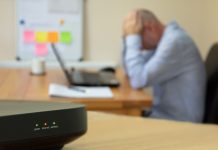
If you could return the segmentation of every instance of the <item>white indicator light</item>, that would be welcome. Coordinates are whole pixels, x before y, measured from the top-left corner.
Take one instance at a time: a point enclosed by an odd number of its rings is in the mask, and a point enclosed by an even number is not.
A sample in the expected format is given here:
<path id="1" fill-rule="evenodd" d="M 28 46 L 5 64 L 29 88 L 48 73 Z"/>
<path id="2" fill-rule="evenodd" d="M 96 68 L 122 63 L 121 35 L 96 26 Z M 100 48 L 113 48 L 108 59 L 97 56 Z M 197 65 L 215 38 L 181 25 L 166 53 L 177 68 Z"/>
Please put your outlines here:
<path id="1" fill-rule="evenodd" d="M 40 125 L 38 124 L 34 125 L 37 127 Z"/>
<path id="2" fill-rule="evenodd" d="M 53 122 L 53 125 L 56 125 L 56 122 Z"/>

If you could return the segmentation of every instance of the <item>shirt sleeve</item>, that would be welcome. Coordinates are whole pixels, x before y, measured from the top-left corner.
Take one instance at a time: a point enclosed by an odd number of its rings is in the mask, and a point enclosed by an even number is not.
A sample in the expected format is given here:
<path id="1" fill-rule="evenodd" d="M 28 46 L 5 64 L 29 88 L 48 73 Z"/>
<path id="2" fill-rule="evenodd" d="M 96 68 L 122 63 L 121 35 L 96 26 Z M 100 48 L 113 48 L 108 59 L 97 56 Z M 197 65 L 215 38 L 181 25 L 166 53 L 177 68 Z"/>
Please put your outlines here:
<path id="1" fill-rule="evenodd" d="M 173 39 L 167 39 L 167 42 L 162 42 L 158 47 L 155 52 L 154 54 L 154 51 L 147 51 L 147 53 L 143 56 L 140 51 L 142 46 L 140 36 L 128 36 L 126 39 L 126 45 L 125 66 L 126 66 L 128 75 L 130 79 L 131 86 L 134 88 L 142 88 L 142 87 L 154 85 L 158 83 L 164 82 L 173 78 L 180 74 L 182 71 L 186 71 L 183 68 L 185 60 L 181 60 L 186 57 L 184 57 L 185 51 L 181 46 L 179 42 L 177 42 Z"/>
<path id="2" fill-rule="evenodd" d="M 132 76 L 135 71 L 138 71 L 139 68 L 137 67 L 132 68 L 132 66 L 143 65 L 147 63 L 150 58 L 151 58 L 154 53 L 154 51 L 142 51 L 141 35 L 131 35 L 129 36 L 123 40 L 123 61 L 124 69 L 126 73 L 130 78 L 130 81 L 133 88 L 135 88 L 139 87 L 139 84 L 140 82 L 141 81 L 132 79 Z M 141 85 L 140 87 L 142 87 Z"/>

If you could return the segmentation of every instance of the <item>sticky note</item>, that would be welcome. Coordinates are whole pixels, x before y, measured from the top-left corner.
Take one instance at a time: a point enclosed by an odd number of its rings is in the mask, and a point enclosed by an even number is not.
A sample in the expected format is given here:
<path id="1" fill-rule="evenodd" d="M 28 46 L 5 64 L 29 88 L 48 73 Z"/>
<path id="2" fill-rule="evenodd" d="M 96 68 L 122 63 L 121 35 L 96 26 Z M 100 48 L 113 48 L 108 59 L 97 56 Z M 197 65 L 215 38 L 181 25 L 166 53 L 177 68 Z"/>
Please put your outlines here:
<path id="1" fill-rule="evenodd" d="M 25 43 L 33 43 L 35 40 L 35 36 L 34 32 L 30 30 L 27 30 L 23 32 L 23 38 Z"/>
<path id="2" fill-rule="evenodd" d="M 72 37 L 70 32 L 61 32 L 60 41 L 63 43 L 67 44 L 71 44 L 72 40 Z"/>
<path id="3" fill-rule="evenodd" d="M 46 32 L 36 32 L 36 42 L 39 43 L 44 43 L 48 42 L 48 33 Z"/>
<path id="4" fill-rule="evenodd" d="M 48 49 L 47 44 L 36 44 L 35 49 L 35 55 L 38 56 L 47 56 L 48 54 Z"/>
<path id="5" fill-rule="evenodd" d="M 59 39 L 58 38 L 58 32 L 49 32 L 48 35 L 48 42 L 53 43 L 57 43 Z"/>

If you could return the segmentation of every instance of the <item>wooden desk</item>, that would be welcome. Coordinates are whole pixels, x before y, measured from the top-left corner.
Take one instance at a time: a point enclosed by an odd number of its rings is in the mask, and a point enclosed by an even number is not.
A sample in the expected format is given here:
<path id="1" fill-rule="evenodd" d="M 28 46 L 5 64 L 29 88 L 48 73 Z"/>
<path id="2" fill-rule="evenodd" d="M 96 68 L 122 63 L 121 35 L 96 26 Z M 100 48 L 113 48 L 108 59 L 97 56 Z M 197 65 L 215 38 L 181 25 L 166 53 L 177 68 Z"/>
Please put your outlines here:
<path id="1" fill-rule="evenodd" d="M 121 70 L 117 70 L 117 76 L 121 83 L 121 86 L 118 88 L 112 88 L 113 93 L 115 98 L 109 99 L 92 99 L 58 98 L 52 98 L 48 96 L 48 92 L 49 84 L 52 83 L 67 84 L 67 81 L 64 75 L 60 69 L 54 70 L 48 70 L 46 76 L 31 76 L 28 69 L 0 69 L 0 99 L 17 100 L 29 100 L 52 101 L 69 101 L 83 103 L 87 105 L 87 110 L 97 110 L 130 115 L 140 115 L 142 108 L 151 106 L 151 96 L 144 91 L 140 90 L 132 90 L 127 79 Z"/>
<path id="2" fill-rule="evenodd" d="M 178 122 L 149 119 L 134 117 L 120 116 L 105 114 L 93 112 L 89 112 L 88 117 L 88 132 L 84 136 L 77 140 L 64 147 L 63 150 L 218 150 L 218 125 L 200 125 L 189 123 L 184 123 Z"/>

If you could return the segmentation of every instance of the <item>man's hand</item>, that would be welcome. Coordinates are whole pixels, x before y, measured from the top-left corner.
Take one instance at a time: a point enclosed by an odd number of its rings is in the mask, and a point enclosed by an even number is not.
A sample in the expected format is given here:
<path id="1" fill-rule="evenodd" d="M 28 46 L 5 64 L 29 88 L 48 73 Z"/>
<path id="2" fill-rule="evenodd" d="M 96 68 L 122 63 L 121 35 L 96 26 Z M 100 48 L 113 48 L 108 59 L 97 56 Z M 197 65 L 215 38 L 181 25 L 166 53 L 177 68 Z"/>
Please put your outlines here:
<path id="1" fill-rule="evenodd" d="M 135 10 L 135 11 L 130 12 L 126 17 L 124 20 L 123 27 L 123 36 L 125 37 L 129 35 L 136 34 L 141 34 L 143 29 L 143 23 L 142 19 L 139 14 L 139 11 Z"/>

